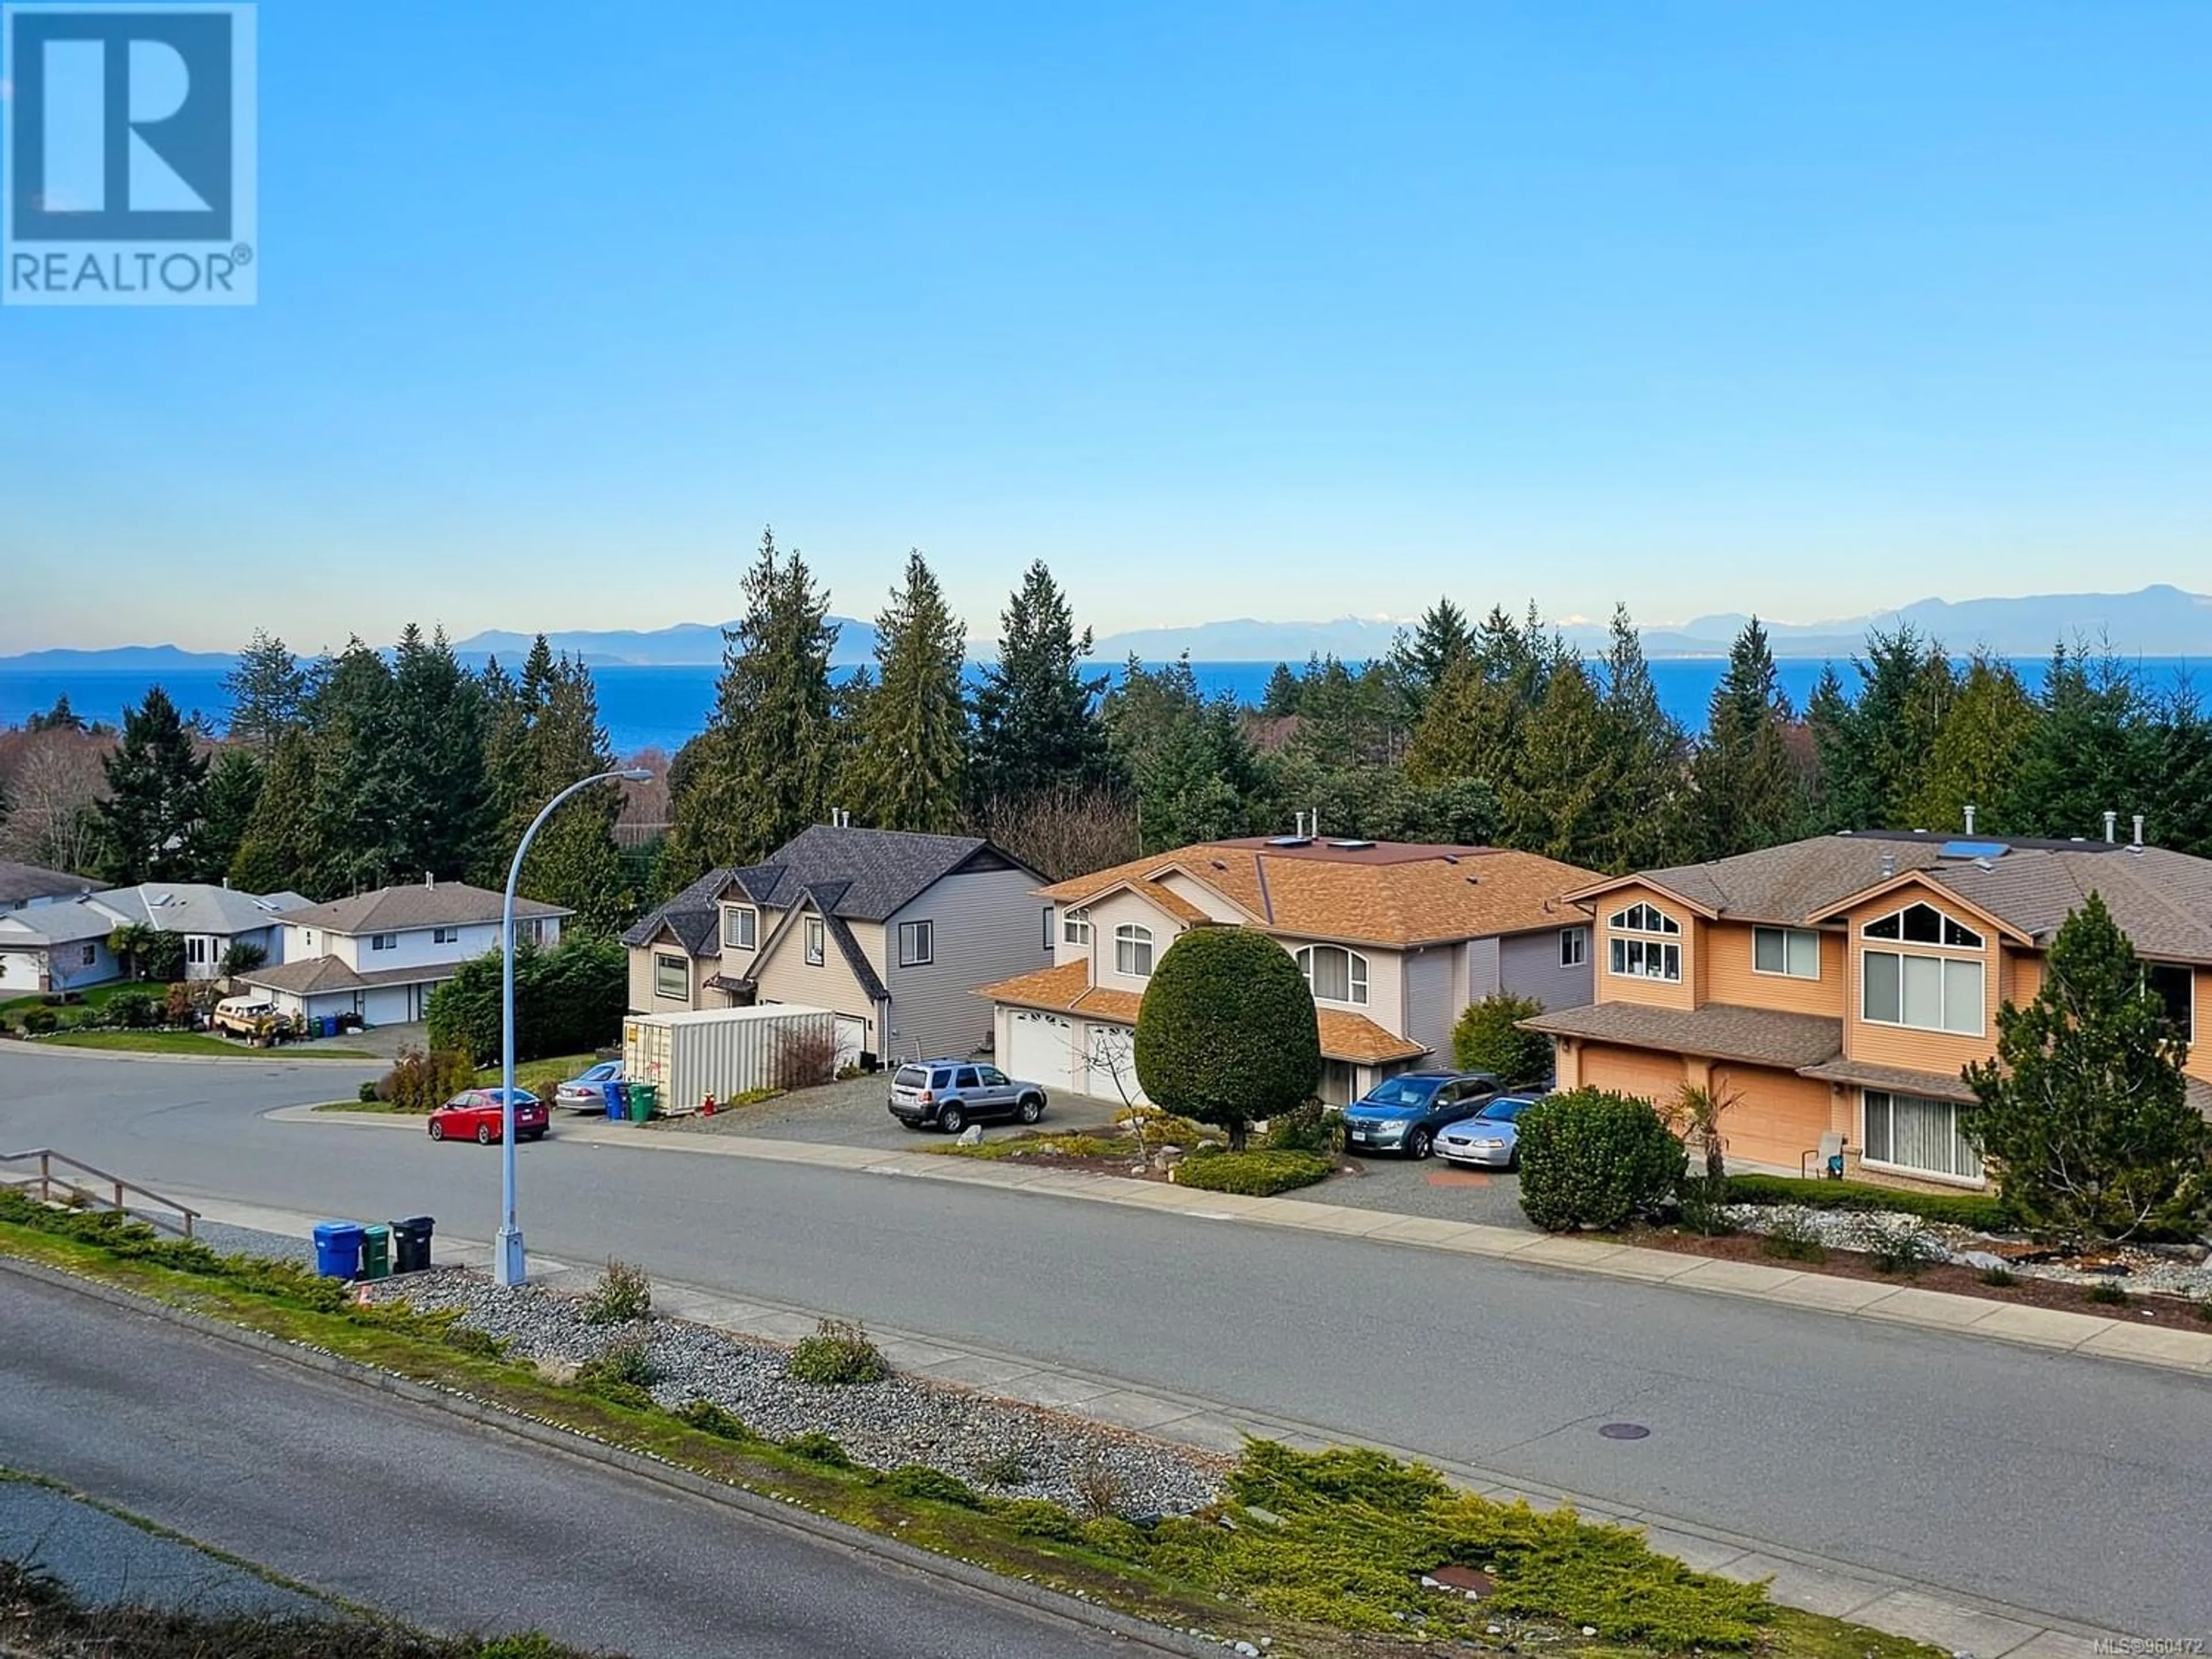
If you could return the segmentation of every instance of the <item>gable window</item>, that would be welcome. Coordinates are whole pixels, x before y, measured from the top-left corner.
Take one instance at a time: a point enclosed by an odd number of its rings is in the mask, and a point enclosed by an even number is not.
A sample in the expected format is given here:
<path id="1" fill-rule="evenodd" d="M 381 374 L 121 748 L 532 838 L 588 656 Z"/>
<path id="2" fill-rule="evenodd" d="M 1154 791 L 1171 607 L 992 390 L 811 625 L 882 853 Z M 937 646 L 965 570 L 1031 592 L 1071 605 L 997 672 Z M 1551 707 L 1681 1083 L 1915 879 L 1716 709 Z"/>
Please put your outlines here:
<path id="1" fill-rule="evenodd" d="M 1369 1000 L 1369 962 L 1363 955 L 1336 945 L 1309 946 L 1297 952 L 1297 958 L 1316 1000 L 1365 1006 Z"/>
<path id="2" fill-rule="evenodd" d="M 1916 903 L 1864 924 L 1861 933 L 1864 938 L 1979 950 L 1984 943 L 1980 934 L 1924 903 Z"/>
<path id="3" fill-rule="evenodd" d="M 210 959 L 210 947 L 211 941 L 204 936 L 189 936 L 186 940 L 185 959 L 189 963 L 204 965 Z"/>
<path id="4" fill-rule="evenodd" d="M 1148 978 L 1153 969 L 1153 936 L 1150 928 L 1136 924 L 1121 924 L 1115 929 L 1115 967 L 1119 973 L 1128 977 Z"/>
<path id="5" fill-rule="evenodd" d="M 899 961 L 902 967 L 926 965 L 933 963 L 933 923 L 928 920 L 901 922 L 899 931 Z"/>
<path id="6" fill-rule="evenodd" d="M 690 973 L 688 961 L 681 956 L 657 953 L 654 957 L 655 994 L 658 997 L 688 1000 L 690 990 Z"/>
<path id="7" fill-rule="evenodd" d="M 1753 972 L 1816 981 L 1820 976 L 1820 944 L 1818 933 L 1808 930 L 1761 927 L 1753 928 Z"/>
<path id="8" fill-rule="evenodd" d="M 439 945 L 459 944 L 460 937 L 460 929 L 457 927 L 441 927 L 434 929 L 434 943 Z"/>
<path id="9" fill-rule="evenodd" d="M 1681 972 L 1679 922 L 1648 902 L 1639 902 L 1610 915 L 1607 926 L 1613 937 L 1609 939 L 1608 969 L 1613 975 L 1680 982 Z"/>
<path id="10" fill-rule="evenodd" d="M 370 947 L 373 951 L 384 951 L 396 949 L 397 940 L 396 933 L 386 933 L 373 934 L 370 939 Z"/>
<path id="11" fill-rule="evenodd" d="M 722 945 L 727 950 L 751 950 L 756 947 L 757 931 L 757 910 L 749 906 L 726 906 L 722 911 Z"/>
<path id="12" fill-rule="evenodd" d="M 1091 926 L 1086 912 L 1076 910 L 1068 912 L 1062 917 L 1062 942 L 1071 945 L 1086 947 L 1091 943 Z"/>
<path id="13" fill-rule="evenodd" d="M 1959 1129 L 1959 1105 L 1903 1093 L 1863 1090 L 1863 1161 L 1923 1175 L 1979 1183 L 1984 1175 L 1983 1158 Z"/>
<path id="14" fill-rule="evenodd" d="M 808 916 L 804 919 L 804 939 L 805 960 L 809 966 L 822 966 L 825 959 L 825 923 L 820 916 Z"/>
<path id="15" fill-rule="evenodd" d="M 1583 927 L 1563 928 L 1559 933 L 1560 965 L 1564 969 L 1579 967 L 1587 962 L 1588 929 Z"/>
<path id="16" fill-rule="evenodd" d="M 1983 1035 L 1984 1017 L 1984 969 L 1982 961 L 1870 950 L 1863 952 L 1863 1018 L 1870 1023 L 1970 1036 Z"/>
<path id="17" fill-rule="evenodd" d="M 2185 1042 L 2194 1042 L 2194 1000 L 2193 970 L 2185 964 L 2151 963 L 2144 964 L 2144 981 L 2147 988 L 2160 997 L 2167 1017 Z"/>
<path id="18" fill-rule="evenodd" d="M 1053 950 L 1054 943 L 1055 908 L 1050 905 L 1042 908 L 1042 948 L 1048 952 Z"/>

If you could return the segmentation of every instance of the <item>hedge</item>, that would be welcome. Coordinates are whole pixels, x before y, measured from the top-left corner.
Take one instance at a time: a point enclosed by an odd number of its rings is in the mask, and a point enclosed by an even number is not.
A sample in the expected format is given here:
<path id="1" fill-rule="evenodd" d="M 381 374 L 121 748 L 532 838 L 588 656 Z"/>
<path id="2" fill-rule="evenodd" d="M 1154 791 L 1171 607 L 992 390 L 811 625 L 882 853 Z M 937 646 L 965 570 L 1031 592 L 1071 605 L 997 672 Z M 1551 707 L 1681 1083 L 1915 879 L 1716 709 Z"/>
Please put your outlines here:
<path id="1" fill-rule="evenodd" d="M 1675 1196 L 1685 1173 L 1685 1149 L 1646 1102 L 1617 1093 L 1587 1087 L 1539 1099 L 1519 1117 L 1520 1202 L 1530 1222 L 1550 1232 L 1582 1228 L 1612 1229 Z"/>
<path id="2" fill-rule="evenodd" d="M 2014 1224 L 1999 1199 L 1978 1194 L 1923 1193 L 1850 1182 L 1748 1174 L 1729 1176 L 1726 1190 L 1727 1202 L 1763 1206 L 1792 1204 L 1820 1209 L 1907 1213 L 1926 1220 L 1986 1231 L 2008 1231 Z"/>
<path id="3" fill-rule="evenodd" d="M 1177 1168 L 1177 1184 L 1194 1188 L 1254 1196 L 1266 1196 L 1318 1182 L 1334 1172 L 1335 1164 L 1328 1157 L 1315 1152 L 1279 1149 L 1231 1152 L 1209 1145 L 1194 1148 Z"/>

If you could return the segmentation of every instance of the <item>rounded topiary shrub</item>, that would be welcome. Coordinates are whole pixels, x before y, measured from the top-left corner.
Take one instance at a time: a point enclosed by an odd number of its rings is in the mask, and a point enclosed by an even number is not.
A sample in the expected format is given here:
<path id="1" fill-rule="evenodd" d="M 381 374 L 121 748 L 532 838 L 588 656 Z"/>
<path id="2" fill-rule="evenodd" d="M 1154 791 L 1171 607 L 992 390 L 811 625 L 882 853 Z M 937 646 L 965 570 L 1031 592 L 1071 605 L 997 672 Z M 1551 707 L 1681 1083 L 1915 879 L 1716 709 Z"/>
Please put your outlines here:
<path id="1" fill-rule="evenodd" d="M 1617 1227 L 1638 1212 L 1658 1206 L 1674 1194 L 1686 1167 L 1684 1147 L 1646 1101 L 1586 1087 L 1547 1097 L 1529 1107 L 1518 1120 L 1521 1203 L 1530 1221 L 1548 1231 Z"/>
<path id="2" fill-rule="evenodd" d="M 1134 1035 L 1133 1054 L 1138 1079 L 1151 1102 L 1170 1112 L 1226 1131 L 1231 1150 L 1243 1151 L 1249 1124 L 1297 1108 L 1316 1095 L 1322 1066 L 1314 997 L 1293 957 L 1266 934 L 1240 927 L 1199 927 L 1183 933 L 1160 959 L 1145 993 Z"/>

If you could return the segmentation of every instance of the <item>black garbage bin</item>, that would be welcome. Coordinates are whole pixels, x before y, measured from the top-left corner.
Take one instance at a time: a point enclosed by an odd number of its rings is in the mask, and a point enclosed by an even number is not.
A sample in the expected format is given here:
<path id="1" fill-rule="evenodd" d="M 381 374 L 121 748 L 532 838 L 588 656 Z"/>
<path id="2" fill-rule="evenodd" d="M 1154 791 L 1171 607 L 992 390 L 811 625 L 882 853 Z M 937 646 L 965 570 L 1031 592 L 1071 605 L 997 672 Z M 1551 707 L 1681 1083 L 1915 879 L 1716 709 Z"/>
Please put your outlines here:
<path id="1" fill-rule="evenodd" d="M 434 1219 L 427 1215 L 394 1221 L 391 1224 L 392 1241 L 392 1273 L 398 1273 L 426 1270 L 431 1266 L 431 1242 L 434 1228 Z"/>

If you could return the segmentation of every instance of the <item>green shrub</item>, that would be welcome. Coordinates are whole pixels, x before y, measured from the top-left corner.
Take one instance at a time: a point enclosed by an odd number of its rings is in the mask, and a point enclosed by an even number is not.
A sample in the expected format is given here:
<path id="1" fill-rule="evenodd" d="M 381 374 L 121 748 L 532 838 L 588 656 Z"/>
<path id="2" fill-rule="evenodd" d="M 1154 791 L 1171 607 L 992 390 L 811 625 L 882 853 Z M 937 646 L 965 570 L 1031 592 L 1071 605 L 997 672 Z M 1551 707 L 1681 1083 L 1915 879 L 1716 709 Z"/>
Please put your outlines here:
<path id="1" fill-rule="evenodd" d="M 357 1100 L 363 1103 L 374 1104 L 380 1101 L 379 1084 L 372 1079 L 362 1081 L 357 1091 Z"/>
<path id="2" fill-rule="evenodd" d="M 1729 1177 L 1728 1194 L 1729 1202 L 1763 1206 L 1791 1203 L 1814 1208 L 1911 1214 L 1929 1221 L 1993 1232 L 2007 1231 L 2011 1221 L 1999 1200 L 1978 1194 L 1923 1193 L 1857 1182 L 1741 1173 Z"/>
<path id="3" fill-rule="evenodd" d="M 22 1017 L 22 1028 L 27 1035 L 35 1036 L 50 1034 L 58 1030 L 61 1023 L 59 1015 L 52 1010 L 46 1007 L 36 1007 L 25 1012 Z"/>
<path id="4" fill-rule="evenodd" d="M 584 1303 L 583 1317 L 588 1322 L 597 1324 L 625 1323 L 649 1317 L 653 1305 L 650 1279 L 643 1268 L 611 1258 L 599 1283 Z"/>
<path id="5" fill-rule="evenodd" d="M 904 1463 L 879 1476 L 878 1484 L 884 1490 L 902 1497 L 927 1500 L 967 1509 L 980 1509 L 984 1505 L 981 1497 L 957 1477 L 925 1465 Z"/>
<path id="6" fill-rule="evenodd" d="M 1536 1000 L 1499 993 L 1468 1005 L 1455 1024 L 1452 1034 L 1453 1057 L 1459 1069 L 1492 1073 L 1510 1088 L 1538 1083 L 1551 1075 L 1554 1065 L 1553 1041 L 1546 1035 L 1520 1030 L 1520 1022 L 1542 1013 L 1543 1005 Z"/>
<path id="7" fill-rule="evenodd" d="M 628 996 L 628 954 L 618 940 L 577 933 L 546 951 L 522 942 L 515 956 L 515 1043 L 518 1060 L 582 1053 L 619 1040 Z M 499 1057 L 501 1043 L 501 960 L 496 949 L 459 965 L 453 977 L 434 990 L 426 1011 L 429 1036 L 434 1048 L 459 1049 L 476 1064 L 489 1064 Z"/>
<path id="8" fill-rule="evenodd" d="M 850 1471 L 859 1467 L 836 1440 L 823 1432 L 811 1431 L 781 1443 L 782 1449 L 804 1460 L 828 1468 Z"/>
<path id="9" fill-rule="evenodd" d="M 994 1506 L 996 1513 L 1013 1531 L 1023 1536 L 1072 1543 L 1078 1536 L 1076 1518 L 1060 1505 L 1039 1498 L 1022 1498 L 1004 1501 Z"/>
<path id="10" fill-rule="evenodd" d="M 1771 1257 L 1811 1263 L 1824 1263 L 1828 1258 L 1827 1249 L 1809 1218 L 1802 1214 L 1793 1214 L 1777 1220 L 1763 1235 L 1759 1244 L 1763 1253 Z"/>
<path id="11" fill-rule="evenodd" d="M 578 1369 L 575 1386 L 600 1397 L 639 1410 L 651 1409 L 654 1404 L 649 1390 L 664 1375 L 642 1340 L 632 1340 L 618 1344 Z"/>
<path id="12" fill-rule="evenodd" d="M 1980 1283 L 1988 1286 L 2000 1288 L 2013 1286 L 2019 1283 L 2018 1276 L 2008 1268 L 2002 1267 L 1993 1267 L 1984 1269 L 1978 1276 Z"/>
<path id="13" fill-rule="evenodd" d="M 1193 1148 L 1175 1172 L 1177 1183 L 1196 1189 L 1255 1196 L 1266 1196 L 1323 1181 L 1334 1172 L 1335 1165 L 1332 1158 L 1316 1152 L 1276 1150 L 1231 1152 L 1210 1144 Z"/>
<path id="14" fill-rule="evenodd" d="M 1913 1277 L 1922 1267 L 1942 1259 L 1945 1252 L 1939 1242 L 1916 1224 L 1886 1230 L 1867 1252 L 1869 1262 L 1878 1272 Z"/>
<path id="15" fill-rule="evenodd" d="M 1242 1152 L 1250 1122 L 1271 1118 L 1314 1097 L 1322 1072 L 1316 1012 L 1311 990 L 1291 956 L 1266 933 L 1240 927 L 1206 927 L 1181 933 L 1159 960 L 1146 991 L 1134 1032 L 1133 1059 L 1139 1080 L 1148 1097 L 1164 1109 L 1225 1130 L 1232 1147 Z"/>
<path id="16" fill-rule="evenodd" d="M 161 1025 L 167 1011 L 166 994 L 159 997 L 149 992 L 133 990 L 120 992 L 108 999 L 100 1012 L 106 1026 L 118 1030 L 144 1030 Z"/>
<path id="17" fill-rule="evenodd" d="M 448 1048 L 426 1052 L 417 1048 L 403 1048 L 393 1066 L 378 1084 L 378 1097 L 402 1111 L 428 1113 L 475 1084 L 475 1069 L 465 1053 Z"/>
<path id="18" fill-rule="evenodd" d="M 714 1402 L 702 1397 L 687 1401 L 676 1414 L 686 1425 L 719 1438 L 736 1442 L 757 1441 L 759 1437 L 740 1419 Z"/>
<path id="19" fill-rule="evenodd" d="M 1261 1144 L 1264 1150 L 1332 1153 L 1340 1149 L 1342 1112 L 1310 1101 L 1271 1120 Z"/>
<path id="20" fill-rule="evenodd" d="M 2130 1291 L 2116 1279 L 2105 1279 L 2094 1285 L 2087 1292 L 2087 1299 L 2092 1303 L 2111 1305 L 2125 1305 L 2130 1301 Z"/>
<path id="21" fill-rule="evenodd" d="M 1188 1118 L 1177 1116 L 1152 1106 L 1127 1108 L 1115 1115 L 1114 1124 L 1133 1135 L 1140 1131 L 1146 1146 L 1154 1148 L 1172 1145 L 1187 1148 L 1220 1138 L 1220 1133 Z"/>
<path id="22" fill-rule="evenodd" d="M 1586 1087 L 1537 1101 L 1518 1120 L 1522 1206 L 1531 1221 L 1549 1231 L 1582 1227 L 1612 1229 L 1668 1200 L 1681 1183 L 1686 1165 L 1684 1147 L 1646 1102 L 1620 1094 Z"/>
<path id="23" fill-rule="evenodd" d="M 816 1333 L 796 1342 L 787 1361 L 787 1374 L 794 1380 L 819 1386 L 845 1386 L 873 1383 L 887 1379 L 892 1371 L 887 1359 L 859 1323 L 826 1318 L 820 1321 Z"/>
<path id="24" fill-rule="evenodd" d="M 1018 1449 L 1008 1449 L 991 1455 L 975 1467 L 975 1474 L 988 1485 L 1002 1487 L 1015 1487 L 1028 1484 L 1032 1475 L 1027 1457 Z"/>
<path id="25" fill-rule="evenodd" d="M 505 1358 L 507 1344 L 482 1330 L 453 1324 L 444 1331 L 440 1339 L 446 1346 L 474 1357 L 490 1359 Z"/>

